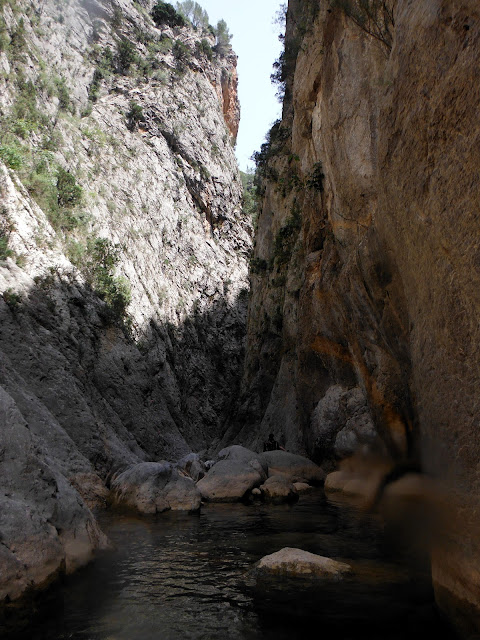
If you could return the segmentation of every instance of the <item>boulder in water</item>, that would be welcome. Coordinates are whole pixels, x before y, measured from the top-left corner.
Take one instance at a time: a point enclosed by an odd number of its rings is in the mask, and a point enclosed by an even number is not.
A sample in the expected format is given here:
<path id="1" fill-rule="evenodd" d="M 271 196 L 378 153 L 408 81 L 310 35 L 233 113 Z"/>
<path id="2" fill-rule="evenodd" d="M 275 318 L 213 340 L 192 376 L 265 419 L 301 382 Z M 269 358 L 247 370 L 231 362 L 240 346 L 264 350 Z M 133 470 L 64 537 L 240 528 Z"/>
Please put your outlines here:
<path id="1" fill-rule="evenodd" d="M 347 483 L 352 480 L 352 474 L 346 471 L 341 470 L 339 471 L 335 471 L 327 475 L 325 479 L 324 488 L 325 492 L 338 492 L 342 491 Z"/>
<path id="2" fill-rule="evenodd" d="M 302 482 L 297 482 L 293 483 L 293 485 L 296 490 L 298 494 L 308 493 L 314 490 L 314 489 L 310 484 Z"/>
<path id="3" fill-rule="evenodd" d="M 153 514 L 162 512 L 167 510 L 194 511 L 199 509 L 201 501 L 201 495 L 192 479 L 181 474 L 175 466 L 168 462 L 145 462 L 133 466 L 117 475 L 112 479 L 111 486 L 113 501 L 117 504 L 134 509 L 144 514 Z"/>
<path id="4" fill-rule="evenodd" d="M 218 460 L 234 460 L 245 464 L 262 471 L 266 476 L 268 473 L 268 464 L 264 458 L 263 454 L 259 454 L 239 445 L 232 445 L 221 450 L 218 455 Z"/>
<path id="5" fill-rule="evenodd" d="M 293 484 L 284 476 L 277 475 L 269 477 L 266 481 L 260 488 L 263 494 L 265 501 L 274 504 L 292 503 L 298 501 L 298 493 Z"/>
<path id="6" fill-rule="evenodd" d="M 294 579 L 299 578 L 319 579 L 337 582 L 352 574 L 352 567 L 348 564 L 336 561 L 330 558 L 318 555 L 296 548 L 285 547 L 279 551 L 264 557 L 258 562 L 254 570 L 257 577 L 273 577 L 290 578 Z"/>
<path id="7" fill-rule="evenodd" d="M 204 478 L 199 481 L 197 486 L 205 500 L 213 502 L 234 502 L 244 500 L 251 491 L 265 481 L 267 468 L 266 462 L 257 454 L 241 446 L 235 445 L 220 451 L 219 456 L 220 460 L 213 465 Z"/>
<path id="8" fill-rule="evenodd" d="M 304 482 L 315 485 L 319 485 L 323 484 L 325 478 L 325 474 L 321 467 L 317 465 L 310 460 L 302 456 L 280 450 L 265 452 L 260 455 L 268 465 L 268 475 L 271 476 L 281 475 L 289 479 L 290 482 Z"/>

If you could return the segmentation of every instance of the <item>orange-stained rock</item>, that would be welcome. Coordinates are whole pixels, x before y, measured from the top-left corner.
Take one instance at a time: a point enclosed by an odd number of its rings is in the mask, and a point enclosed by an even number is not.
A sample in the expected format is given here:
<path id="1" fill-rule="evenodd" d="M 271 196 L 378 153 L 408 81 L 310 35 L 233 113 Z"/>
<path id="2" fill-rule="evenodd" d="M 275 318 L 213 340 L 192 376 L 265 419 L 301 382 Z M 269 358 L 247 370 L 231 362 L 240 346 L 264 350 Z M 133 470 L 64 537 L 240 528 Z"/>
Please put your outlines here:
<path id="1" fill-rule="evenodd" d="M 254 447 L 270 431 L 290 450 L 308 455 L 327 469 L 355 447 L 399 459 L 419 458 L 425 470 L 480 502 L 478 418 L 480 410 L 480 293 L 480 143 L 480 87 L 477 78 L 480 61 L 480 6 L 475 0 L 395 1 L 392 48 L 367 34 L 338 7 L 290 0 L 286 36 L 291 46 L 303 37 L 289 75 L 282 122 L 272 130 L 269 165 L 264 168 L 264 196 L 254 252 L 244 390 L 235 436 Z M 456 535 L 459 547 L 434 556 L 434 578 L 442 593 L 442 607 L 450 596 L 478 613 L 470 616 L 479 630 L 480 595 L 475 571 L 465 571 L 462 585 L 454 566 L 480 565 L 474 523 L 476 507 L 465 505 L 468 525 Z M 295 28 L 308 25 L 304 36 Z"/>

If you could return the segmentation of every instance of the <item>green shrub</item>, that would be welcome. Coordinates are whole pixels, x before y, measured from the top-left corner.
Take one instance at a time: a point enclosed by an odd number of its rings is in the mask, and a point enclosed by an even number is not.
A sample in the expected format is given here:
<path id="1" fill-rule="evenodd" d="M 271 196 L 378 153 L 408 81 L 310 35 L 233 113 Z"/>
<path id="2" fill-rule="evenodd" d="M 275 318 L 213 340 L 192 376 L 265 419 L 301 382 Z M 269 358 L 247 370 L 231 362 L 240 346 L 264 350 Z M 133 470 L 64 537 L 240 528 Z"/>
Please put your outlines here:
<path id="1" fill-rule="evenodd" d="M 121 73 L 127 73 L 133 63 L 137 62 L 137 56 L 134 45 L 130 41 L 125 38 L 121 38 L 117 43 L 116 55 L 115 60 L 116 60 L 117 68 Z"/>
<path id="2" fill-rule="evenodd" d="M 67 245 L 66 250 L 66 254 L 71 263 L 77 267 L 77 268 L 81 268 L 83 266 L 85 257 L 86 249 L 85 245 L 80 242 L 74 241 L 76 240 L 71 240 Z"/>
<path id="3" fill-rule="evenodd" d="M 196 57 L 200 57 L 201 55 L 205 55 L 210 62 L 213 58 L 213 50 L 210 44 L 207 39 L 203 38 L 201 41 L 196 43 L 196 52 L 195 50 Z"/>
<path id="4" fill-rule="evenodd" d="M 164 2 L 158 2 L 153 8 L 151 15 L 154 21 L 157 26 L 166 25 L 173 27 L 179 26 L 180 27 L 186 26 L 187 23 L 184 17 L 178 12 L 175 9 L 171 4 Z"/>
<path id="5" fill-rule="evenodd" d="M 120 249 L 119 245 L 114 244 L 106 238 L 96 238 L 88 240 L 87 249 L 87 276 L 96 293 L 106 302 L 111 312 L 114 317 L 120 319 L 124 318 L 127 307 L 131 300 L 131 292 L 129 283 L 125 278 L 114 276 L 114 270 L 119 260 Z"/>
<path id="6" fill-rule="evenodd" d="M 75 213 L 67 209 L 62 209 L 58 208 L 53 208 L 46 212 L 49 222 L 56 231 L 68 232 L 72 231 L 80 226 L 82 221 Z"/>
<path id="7" fill-rule="evenodd" d="M 14 121 L 11 126 L 13 133 L 22 139 L 26 139 L 34 129 L 37 127 L 32 123 L 23 119 L 19 119 Z"/>
<path id="8" fill-rule="evenodd" d="M 14 255 L 14 252 L 8 248 L 8 244 L 10 235 L 13 230 L 14 230 L 14 226 L 9 217 L 6 208 L 2 207 L 0 211 L 0 260 L 5 260 L 5 259 Z"/>
<path id="9" fill-rule="evenodd" d="M 5 260 L 13 255 L 13 251 L 8 248 L 8 238 L 4 236 L 0 235 L 0 261 Z"/>
<path id="10" fill-rule="evenodd" d="M 66 84 L 64 79 L 57 77 L 55 80 L 56 89 L 56 93 L 59 100 L 59 108 L 65 110 L 69 110 L 71 107 L 71 103 L 70 99 L 69 90 Z"/>
<path id="11" fill-rule="evenodd" d="M 15 170 L 19 170 L 23 165 L 23 161 L 22 156 L 18 147 L 14 145 L 0 145 L 0 159 L 10 168 Z"/>
<path id="12" fill-rule="evenodd" d="M 138 124 L 144 120 L 144 116 L 142 106 L 133 101 L 130 101 L 129 110 L 126 115 L 127 119 L 127 127 L 130 131 L 134 131 L 138 128 Z"/>
<path id="13" fill-rule="evenodd" d="M 50 175 L 41 171 L 32 171 L 24 181 L 26 187 L 30 195 L 50 219 L 52 213 L 57 213 L 58 207 L 58 196 L 54 178 Z"/>
<path id="14" fill-rule="evenodd" d="M 264 181 L 269 180 L 275 181 L 278 180 L 278 174 L 275 169 L 269 166 L 269 162 L 271 158 L 279 154 L 286 141 L 289 137 L 290 131 L 287 127 L 283 126 L 281 120 L 277 120 L 272 126 L 266 137 L 265 141 L 261 146 L 260 151 L 253 154 L 252 158 L 256 164 L 255 179 L 254 183 L 257 188 L 258 195 L 262 196 L 265 190 Z"/>
<path id="15" fill-rule="evenodd" d="M 275 238 L 274 245 L 274 256 L 277 266 L 281 266 L 287 263 L 290 259 L 295 242 L 299 231 L 301 227 L 301 220 L 298 207 L 295 204 L 292 208 L 291 216 L 287 219 L 285 225 L 280 228 Z"/>
<path id="16" fill-rule="evenodd" d="M 111 21 L 111 25 L 114 30 L 118 29 L 121 27 L 123 20 L 123 15 L 121 9 L 117 6 L 115 7 L 114 7 L 112 16 Z"/>
<path id="17" fill-rule="evenodd" d="M 56 151 L 62 147 L 63 143 L 63 137 L 60 131 L 52 130 L 45 133 L 42 139 L 41 146 L 43 150 L 52 151 L 52 152 Z"/>
<path id="18" fill-rule="evenodd" d="M 191 52 L 188 46 L 186 46 L 181 40 L 176 40 L 172 48 L 172 52 L 177 63 L 176 67 L 179 72 L 185 72 L 191 57 Z"/>
<path id="19" fill-rule="evenodd" d="M 257 189 L 254 183 L 254 174 L 250 173 L 245 173 L 241 171 L 240 174 L 243 190 L 243 195 L 242 210 L 244 215 L 251 217 L 253 223 L 255 224 L 258 216 L 258 208 Z"/>
<path id="20" fill-rule="evenodd" d="M 82 189 L 76 182 L 76 178 L 70 173 L 61 167 L 58 169 L 56 185 L 58 193 L 57 199 L 60 207 L 71 208 L 80 203 L 82 196 Z"/>
<path id="21" fill-rule="evenodd" d="M 163 34 L 162 35 L 158 43 L 155 43 L 155 52 L 162 53 L 167 53 L 172 49 L 173 45 L 173 40 L 167 36 Z"/>
<path id="22" fill-rule="evenodd" d="M 38 109 L 36 97 L 37 90 L 32 81 L 26 81 L 22 73 L 17 71 L 17 77 L 16 82 L 18 91 L 16 99 L 12 107 L 10 115 L 10 122 L 24 121 L 26 127 L 31 131 L 35 130 L 38 126 L 46 126 L 49 122 L 49 117 Z"/>
<path id="23" fill-rule="evenodd" d="M 9 288 L 3 292 L 3 298 L 5 302 L 10 308 L 10 309 L 15 310 L 20 304 L 22 300 L 21 295 L 16 293 L 12 288 Z"/>
<path id="24" fill-rule="evenodd" d="M 320 162 L 315 163 L 311 172 L 306 181 L 307 188 L 313 189 L 319 192 L 324 192 L 324 186 L 323 182 L 325 177 L 323 171 L 322 163 Z"/>
<path id="25" fill-rule="evenodd" d="M 97 68 L 94 72 L 93 77 L 88 89 L 88 99 L 93 102 L 97 101 L 101 81 L 105 77 L 101 70 Z"/>
<path id="26" fill-rule="evenodd" d="M 10 39 L 10 48 L 14 57 L 14 58 L 18 59 L 20 55 L 26 47 L 25 30 L 24 21 L 23 16 L 19 21 L 19 22 L 15 31 L 11 34 Z"/>

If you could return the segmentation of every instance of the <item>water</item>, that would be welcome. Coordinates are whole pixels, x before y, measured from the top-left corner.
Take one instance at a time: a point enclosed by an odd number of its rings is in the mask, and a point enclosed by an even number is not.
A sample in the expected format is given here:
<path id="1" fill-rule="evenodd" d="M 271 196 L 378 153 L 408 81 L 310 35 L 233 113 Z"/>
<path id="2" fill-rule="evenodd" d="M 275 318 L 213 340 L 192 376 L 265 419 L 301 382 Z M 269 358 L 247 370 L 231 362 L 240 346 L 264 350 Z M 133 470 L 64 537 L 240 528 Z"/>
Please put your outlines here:
<path id="1" fill-rule="evenodd" d="M 338 586 L 303 609 L 306 599 L 301 592 L 255 594 L 245 574 L 257 560 L 286 546 L 297 547 L 327 556 L 350 559 L 368 574 L 389 573 L 395 557 L 386 545 L 379 524 L 372 518 L 361 517 L 351 508 L 327 502 L 322 493 L 302 497 L 295 506 L 209 505 L 198 515 L 168 513 L 148 519 L 110 513 L 100 515 L 101 525 L 116 548 L 50 591 L 36 608 L 11 615 L 3 625 L 3 638 L 36 640 L 212 640 L 216 639 L 279 640 L 305 638 L 312 628 L 325 639 L 382 638 L 422 638 L 433 633 L 439 638 L 453 637 L 437 617 L 430 592 L 417 574 L 409 587 L 391 588 L 382 579 L 375 589 L 358 587 L 352 592 Z"/>

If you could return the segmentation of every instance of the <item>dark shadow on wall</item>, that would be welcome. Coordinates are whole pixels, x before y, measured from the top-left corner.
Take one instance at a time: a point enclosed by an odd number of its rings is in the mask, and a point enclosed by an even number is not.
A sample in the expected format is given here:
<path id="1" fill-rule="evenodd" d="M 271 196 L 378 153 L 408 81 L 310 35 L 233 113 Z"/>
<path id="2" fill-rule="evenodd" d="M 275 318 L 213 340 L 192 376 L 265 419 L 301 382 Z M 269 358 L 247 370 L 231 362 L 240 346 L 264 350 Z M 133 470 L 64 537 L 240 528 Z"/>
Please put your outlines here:
<path id="1" fill-rule="evenodd" d="M 247 295 L 240 295 L 232 306 L 219 296 L 206 310 L 192 314 L 176 325 L 153 318 L 138 342 L 133 339 L 119 318 L 114 318 L 106 304 L 87 286 L 82 286 L 68 277 L 55 274 L 37 280 L 35 286 L 22 296 L 8 289 L 0 299 L 0 383 L 15 400 L 34 433 L 43 438 L 53 437 L 48 423 L 62 429 L 82 455 L 92 462 L 97 472 L 106 477 L 111 470 L 138 460 L 175 459 L 189 452 L 210 448 L 220 437 L 238 393 L 242 373 L 247 305 Z"/>

